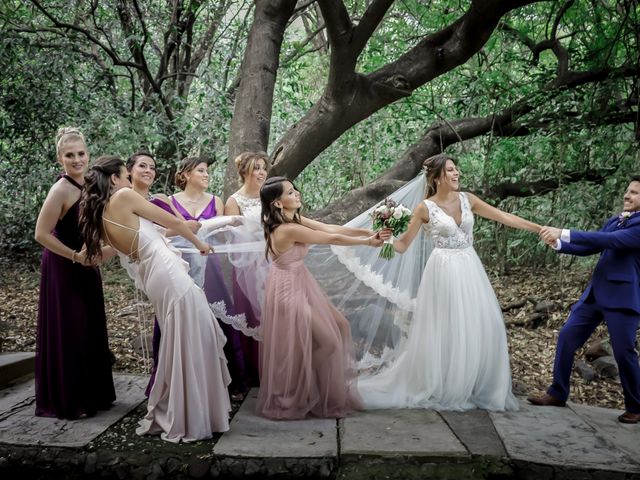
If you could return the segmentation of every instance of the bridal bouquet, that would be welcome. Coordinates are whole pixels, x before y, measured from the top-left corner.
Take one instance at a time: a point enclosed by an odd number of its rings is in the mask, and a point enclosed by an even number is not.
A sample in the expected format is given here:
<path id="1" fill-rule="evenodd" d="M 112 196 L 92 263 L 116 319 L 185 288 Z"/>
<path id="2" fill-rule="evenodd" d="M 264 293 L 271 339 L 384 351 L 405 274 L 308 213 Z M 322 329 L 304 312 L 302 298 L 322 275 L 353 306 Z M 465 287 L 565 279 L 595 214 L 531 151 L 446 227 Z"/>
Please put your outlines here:
<path id="1" fill-rule="evenodd" d="M 371 213 L 373 221 L 373 229 L 377 231 L 385 229 L 391 229 L 393 236 L 397 236 L 403 233 L 407 230 L 409 222 L 411 218 L 411 211 L 402 205 L 397 203 L 391 199 L 387 198 Z M 388 260 L 394 257 L 395 253 L 392 244 L 393 238 L 384 242 L 379 255 L 380 257 Z"/>

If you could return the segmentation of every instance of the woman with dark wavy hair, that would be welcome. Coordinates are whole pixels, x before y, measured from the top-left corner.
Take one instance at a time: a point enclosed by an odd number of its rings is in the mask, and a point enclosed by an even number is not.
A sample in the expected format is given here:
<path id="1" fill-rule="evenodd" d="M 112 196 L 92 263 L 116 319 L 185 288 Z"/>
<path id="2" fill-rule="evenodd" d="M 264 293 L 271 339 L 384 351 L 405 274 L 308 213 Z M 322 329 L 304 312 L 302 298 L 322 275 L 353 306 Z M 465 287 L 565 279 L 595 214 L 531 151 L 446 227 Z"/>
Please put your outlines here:
<path id="1" fill-rule="evenodd" d="M 139 150 L 130 156 L 127 160 L 125 165 L 129 175 L 133 190 L 148 200 L 155 205 L 172 214 L 184 220 L 184 217 L 171 205 L 171 201 L 166 195 L 157 193 L 153 194 L 150 191 L 156 177 L 156 162 L 154 157 L 150 152 L 143 150 Z M 160 327 L 155 317 L 152 341 L 152 358 L 153 362 L 149 382 L 145 390 L 145 394 L 148 398 L 152 386 L 154 382 L 158 363 L 158 356 L 161 334 Z M 195 234 L 200 226 L 199 222 L 190 220 L 186 222 Z M 165 236 L 172 236 L 176 234 L 170 230 L 165 231 Z"/>
<path id="2" fill-rule="evenodd" d="M 159 433 L 163 439 L 171 442 L 190 441 L 210 438 L 213 432 L 228 431 L 230 404 L 227 388 L 230 380 L 223 351 L 225 338 L 209 306 L 202 290 L 195 285 L 188 273 L 187 265 L 159 231 L 154 227 L 154 223 L 170 228 L 194 244 L 201 254 L 206 255 L 212 250 L 209 245 L 199 240 L 184 221 L 152 204 L 132 190 L 127 171 L 122 160 L 117 157 L 108 156 L 98 159 L 85 177 L 85 190 L 81 206 L 81 224 L 89 261 L 100 256 L 100 242 L 105 241 L 135 264 L 136 286 L 143 290 L 153 305 L 162 333 L 156 377 L 149 396 L 147 413 L 136 432 L 141 435 Z"/>
<path id="3" fill-rule="evenodd" d="M 363 407 L 355 383 L 356 375 L 350 329 L 347 319 L 334 307 L 304 264 L 304 258 L 311 244 L 358 245 L 381 246 L 388 233 L 370 235 L 371 231 L 326 224 L 303 217 L 298 213 L 301 206 L 300 194 L 288 179 L 281 177 L 271 177 L 261 187 L 262 219 L 267 245 L 266 254 L 272 257 L 267 278 L 262 320 L 262 347 L 260 361 L 260 385 L 257 406 L 258 414 L 275 419 L 299 419 L 310 415 L 326 418 L 342 417 L 351 411 Z"/>
<path id="4" fill-rule="evenodd" d="M 99 410 L 108 409 L 116 398 L 112 375 L 101 276 L 98 268 L 87 262 L 78 221 L 80 199 L 90 154 L 82 134 L 77 128 L 67 127 L 58 131 L 56 146 L 57 159 L 64 172 L 49 191 L 38 216 L 34 238 L 45 248 L 42 254 L 36 349 L 35 376 L 36 415 L 69 419 L 95 415 Z"/>

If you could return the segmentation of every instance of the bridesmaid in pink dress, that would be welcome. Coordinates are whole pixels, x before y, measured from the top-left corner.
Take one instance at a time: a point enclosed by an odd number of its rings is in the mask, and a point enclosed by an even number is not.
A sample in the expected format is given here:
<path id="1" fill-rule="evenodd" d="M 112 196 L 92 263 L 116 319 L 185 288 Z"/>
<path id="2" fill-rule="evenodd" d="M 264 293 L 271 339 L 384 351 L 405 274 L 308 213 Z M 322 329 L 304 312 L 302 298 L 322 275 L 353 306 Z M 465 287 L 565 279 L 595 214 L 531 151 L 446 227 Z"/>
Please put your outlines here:
<path id="1" fill-rule="evenodd" d="M 311 416 L 326 418 L 341 418 L 351 411 L 362 408 L 362 401 L 356 389 L 356 372 L 349 324 L 345 317 L 335 308 L 305 266 L 303 261 L 310 244 L 361 245 L 379 246 L 390 236 L 388 232 L 372 235 L 371 231 L 324 224 L 298 215 L 301 204 L 300 195 L 291 182 L 282 177 L 274 177 L 267 180 L 261 189 L 262 218 L 267 244 L 267 253 L 272 259 L 266 283 L 265 299 L 262 311 L 262 344 L 260 360 L 260 388 L 257 405 L 257 414 L 274 419 L 299 419 Z"/>

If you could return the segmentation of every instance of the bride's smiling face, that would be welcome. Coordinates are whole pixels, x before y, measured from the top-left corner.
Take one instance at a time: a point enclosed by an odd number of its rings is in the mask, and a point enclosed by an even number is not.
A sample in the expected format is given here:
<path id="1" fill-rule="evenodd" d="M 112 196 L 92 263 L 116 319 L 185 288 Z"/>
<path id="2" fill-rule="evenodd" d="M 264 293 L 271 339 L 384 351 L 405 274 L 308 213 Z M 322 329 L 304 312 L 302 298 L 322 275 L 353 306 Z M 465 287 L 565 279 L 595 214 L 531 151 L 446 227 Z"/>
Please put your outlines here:
<path id="1" fill-rule="evenodd" d="M 450 159 L 446 161 L 440 180 L 440 189 L 444 186 L 452 190 L 457 191 L 459 188 L 459 176 L 460 174 L 455 163 Z"/>

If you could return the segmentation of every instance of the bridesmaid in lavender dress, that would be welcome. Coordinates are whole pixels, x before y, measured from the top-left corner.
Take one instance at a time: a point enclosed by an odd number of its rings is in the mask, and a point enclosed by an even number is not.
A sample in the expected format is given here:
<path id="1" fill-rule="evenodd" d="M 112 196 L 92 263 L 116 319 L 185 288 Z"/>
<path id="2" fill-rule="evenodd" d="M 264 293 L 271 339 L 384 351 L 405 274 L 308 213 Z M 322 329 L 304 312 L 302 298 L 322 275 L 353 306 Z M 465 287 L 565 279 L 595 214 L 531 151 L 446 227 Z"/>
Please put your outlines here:
<path id="1" fill-rule="evenodd" d="M 241 184 L 240 189 L 230 196 L 226 203 L 224 211 L 225 215 L 242 215 L 256 224 L 260 237 L 262 239 L 260 189 L 267 177 L 268 171 L 268 158 L 265 153 L 257 152 L 243 152 L 234 159 Z M 248 327 L 254 328 L 260 325 L 261 292 L 264 287 L 264 277 L 268 268 L 268 263 L 262 254 L 257 254 L 252 262 L 243 267 L 233 269 L 233 292 L 236 311 L 245 315 Z M 242 340 L 245 365 L 249 386 L 259 386 L 259 349 L 258 342 L 249 336 L 243 335 Z"/>
<path id="2" fill-rule="evenodd" d="M 207 259 L 204 282 L 204 290 L 209 303 L 223 302 L 226 307 L 226 312 L 217 312 L 216 314 L 227 339 L 224 350 L 232 380 L 230 391 L 232 400 L 240 400 L 247 389 L 246 373 L 241 340 L 241 333 L 230 325 L 230 317 L 234 316 L 235 312 L 232 299 L 225 285 L 220 259 L 215 255 L 210 255 Z M 173 208 L 187 220 L 198 221 L 212 218 L 223 212 L 223 205 L 220 198 L 205 191 L 209 185 L 208 163 L 200 157 L 189 157 L 182 161 L 175 176 L 175 183 L 182 191 L 170 197 Z"/>
<path id="3" fill-rule="evenodd" d="M 34 237 L 43 247 L 37 332 L 35 381 L 36 385 L 36 415 L 70 419 L 94 415 L 97 411 L 110 408 L 115 396 L 108 342 L 101 277 L 98 268 L 88 265 L 78 224 L 79 203 L 89 158 L 84 138 L 78 129 L 64 128 L 57 133 L 57 157 L 65 172 L 50 190 L 38 216 Z M 104 259 L 113 254 L 108 247 L 104 252 Z"/>
<path id="4" fill-rule="evenodd" d="M 152 154 L 146 151 L 138 151 L 129 157 L 126 164 L 126 168 L 129 174 L 133 190 L 157 206 L 168 212 L 177 216 L 182 220 L 185 218 L 178 212 L 173 207 L 168 197 L 162 194 L 151 194 L 150 189 L 154 182 L 156 175 L 156 166 L 155 159 Z M 150 379 L 144 394 L 148 397 L 155 378 L 158 362 L 158 354 L 160 346 L 161 331 L 156 317 L 154 317 L 154 327 L 152 345 L 152 356 L 153 364 L 151 372 Z M 200 225 L 197 221 L 186 221 L 189 227 L 195 234 L 198 230 Z M 170 230 L 167 230 L 164 235 L 171 236 L 176 234 Z"/>
<path id="5" fill-rule="evenodd" d="M 272 177 L 265 182 L 260 192 L 262 205 L 264 231 L 267 243 L 267 252 L 273 260 L 269 268 L 262 319 L 261 382 L 256 413 L 272 419 L 300 419 L 309 415 L 326 418 L 337 418 L 363 406 L 356 387 L 356 370 L 349 324 L 345 317 L 334 307 L 304 264 L 304 258 L 311 244 L 360 245 L 380 246 L 391 234 L 387 231 L 370 236 L 370 231 L 326 224 L 301 217 L 298 212 L 301 206 L 300 195 L 291 182 L 282 177 Z"/>

